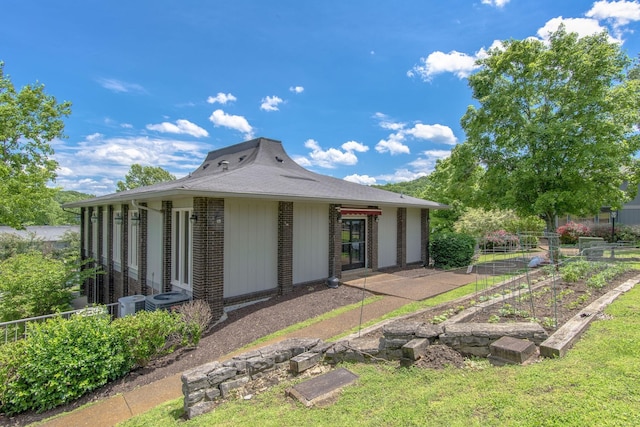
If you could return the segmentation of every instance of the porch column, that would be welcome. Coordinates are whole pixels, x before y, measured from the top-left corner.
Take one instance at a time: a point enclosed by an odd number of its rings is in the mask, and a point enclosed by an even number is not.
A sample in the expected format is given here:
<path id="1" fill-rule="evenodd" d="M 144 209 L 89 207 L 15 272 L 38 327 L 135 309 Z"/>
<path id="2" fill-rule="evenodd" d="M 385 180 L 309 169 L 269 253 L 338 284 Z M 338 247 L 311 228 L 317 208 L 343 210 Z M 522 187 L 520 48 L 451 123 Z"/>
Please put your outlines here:
<path id="1" fill-rule="evenodd" d="M 424 266 L 427 267 L 429 266 L 430 258 L 429 244 L 430 244 L 430 209 L 421 209 L 421 258 Z"/>
<path id="2" fill-rule="evenodd" d="M 162 268 L 162 292 L 170 292 L 172 288 L 171 282 L 172 260 L 172 201 L 162 201 L 163 229 L 163 252 L 162 259 L 163 257 Z"/>

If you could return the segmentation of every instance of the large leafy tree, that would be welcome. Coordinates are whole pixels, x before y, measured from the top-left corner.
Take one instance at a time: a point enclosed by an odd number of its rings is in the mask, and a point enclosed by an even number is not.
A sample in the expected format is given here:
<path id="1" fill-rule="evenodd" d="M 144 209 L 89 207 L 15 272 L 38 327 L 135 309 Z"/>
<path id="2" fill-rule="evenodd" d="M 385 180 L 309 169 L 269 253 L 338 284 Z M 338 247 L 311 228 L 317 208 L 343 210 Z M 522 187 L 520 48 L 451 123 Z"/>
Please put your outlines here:
<path id="1" fill-rule="evenodd" d="M 46 94 L 42 84 L 27 85 L 17 92 L 8 75 L 4 75 L 4 63 L 0 61 L 0 201 L 0 223 L 17 228 L 23 228 L 24 224 L 33 221 L 40 211 L 46 210 L 55 194 L 56 190 L 47 186 L 56 176 L 57 163 L 49 157 L 54 153 L 50 143 L 54 138 L 63 138 L 64 124 L 62 119 L 70 114 L 70 102 L 58 103 L 54 97 Z"/>
<path id="2" fill-rule="evenodd" d="M 138 164 L 132 164 L 129 171 L 125 176 L 124 181 L 118 181 L 116 191 L 118 192 L 132 189 L 157 183 L 175 180 L 176 177 L 161 167 L 147 166 L 142 166 Z"/>
<path id="3" fill-rule="evenodd" d="M 466 133 L 470 150 L 486 171 L 480 184 L 484 205 L 491 207 L 513 208 L 520 214 L 542 216 L 551 230 L 556 214 L 586 215 L 596 213 L 603 206 L 618 207 L 635 194 L 639 182 L 638 166 L 634 157 L 640 145 L 637 125 L 640 121 L 640 82 L 627 76 L 631 61 L 618 44 L 611 43 L 606 33 L 581 38 L 560 28 L 547 43 L 533 39 L 505 41 L 503 47 L 490 50 L 487 57 L 479 61 L 480 70 L 469 78 L 469 84 L 479 105 L 469 107 L 461 122 Z M 620 190 L 626 181 L 628 191 Z"/>

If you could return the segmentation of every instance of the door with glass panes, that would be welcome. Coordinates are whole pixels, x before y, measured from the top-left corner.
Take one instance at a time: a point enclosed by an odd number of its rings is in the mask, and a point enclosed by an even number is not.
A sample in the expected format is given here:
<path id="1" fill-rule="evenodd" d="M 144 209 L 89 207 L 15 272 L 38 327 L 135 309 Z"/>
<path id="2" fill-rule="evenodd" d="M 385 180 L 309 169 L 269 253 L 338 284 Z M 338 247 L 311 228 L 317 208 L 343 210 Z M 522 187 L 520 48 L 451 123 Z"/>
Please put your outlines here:
<path id="1" fill-rule="evenodd" d="M 366 219 L 343 219 L 342 224 L 342 252 L 341 257 L 342 271 L 366 267 L 365 266 L 366 242 Z"/>

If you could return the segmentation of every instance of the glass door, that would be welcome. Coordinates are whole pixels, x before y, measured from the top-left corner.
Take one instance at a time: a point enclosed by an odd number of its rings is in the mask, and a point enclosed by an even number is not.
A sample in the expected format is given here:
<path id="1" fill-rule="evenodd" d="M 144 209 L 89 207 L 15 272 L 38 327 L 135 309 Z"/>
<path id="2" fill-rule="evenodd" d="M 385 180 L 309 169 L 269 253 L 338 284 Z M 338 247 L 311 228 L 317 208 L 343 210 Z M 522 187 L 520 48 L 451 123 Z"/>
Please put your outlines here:
<path id="1" fill-rule="evenodd" d="M 342 224 L 342 253 L 341 258 L 343 271 L 365 267 L 366 241 L 366 219 L 343 219 Z"/>

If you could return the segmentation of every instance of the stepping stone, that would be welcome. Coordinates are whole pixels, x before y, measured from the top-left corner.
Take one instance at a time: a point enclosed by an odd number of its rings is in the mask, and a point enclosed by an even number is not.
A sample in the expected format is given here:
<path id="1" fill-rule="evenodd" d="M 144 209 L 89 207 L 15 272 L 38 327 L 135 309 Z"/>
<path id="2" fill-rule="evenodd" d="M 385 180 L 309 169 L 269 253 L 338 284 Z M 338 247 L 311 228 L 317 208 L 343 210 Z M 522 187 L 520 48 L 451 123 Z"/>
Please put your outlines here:
<path id="1" fill-rule="evenodd" d="M 287 395 L 298 400 L 306 406 L 309 407 L 327 400 L 336 395 L 342 388 L 355 382 L 358 378 L 358 376 L 344 368 L 340 368 L 303 382 L 287 390 Z"/>
<path id="2" fill-rule="evenodd" d="M 491 364 L 497 366 L 501 366 L 507 364 L 522 364 L 537 352 L 535 344 L 525 339 L 521 339 L 505 336 L 490 344 L 490 354 L 488 358 Z"/>

